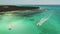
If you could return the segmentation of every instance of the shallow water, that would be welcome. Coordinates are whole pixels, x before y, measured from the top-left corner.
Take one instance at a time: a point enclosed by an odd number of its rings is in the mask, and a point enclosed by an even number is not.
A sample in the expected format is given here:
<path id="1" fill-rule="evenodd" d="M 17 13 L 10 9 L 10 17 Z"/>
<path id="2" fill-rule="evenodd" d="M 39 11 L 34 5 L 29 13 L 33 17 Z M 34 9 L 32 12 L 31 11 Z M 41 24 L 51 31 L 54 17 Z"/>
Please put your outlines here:
<path id="1" fill-rule="evenodd" d="M 2 15 L 0 15 L 0 34 L 60 34 L 60 6 L 57 6 L 53 5 L 55 6 L 50 5 L 46 6 L 47 5 L 43 6 L 39 6 L 42 8 L 47 9 L 41 13 L 35 14 L 31 16 L 25 17 L 27 16 L 23 17 L 25 16 L 17 16 L 14 14 L 6 14 L 6 13 Z M 42 25 L 37 25 L 39 23 Z M 8 29 L 11 28 L 11 30 Z"/>

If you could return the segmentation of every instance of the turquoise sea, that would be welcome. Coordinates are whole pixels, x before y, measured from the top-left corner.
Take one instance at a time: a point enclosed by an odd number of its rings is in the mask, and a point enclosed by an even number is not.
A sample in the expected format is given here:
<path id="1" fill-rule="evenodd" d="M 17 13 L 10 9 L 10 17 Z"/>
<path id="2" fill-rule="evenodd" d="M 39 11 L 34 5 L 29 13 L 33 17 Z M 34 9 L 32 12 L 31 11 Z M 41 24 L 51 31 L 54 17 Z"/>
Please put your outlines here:
<path id="1" fill-rule="evenodd" d="M 60 5 L 38 5 L 39 7 L 45 9 L 45 10 L 40 13 L 39 13 L 29 16 L 25 17 L 27 16 L 17 16 L 14 14 L 8 13 L 10 14 L 6 13 L 2 14 L 4 15 L 0 15 L 0 34 L 60 34 Z M 11 28 L 11 30 L 8 29 Z M 39 23 L 39 24 L 38 25 L 38 23 Z"/>

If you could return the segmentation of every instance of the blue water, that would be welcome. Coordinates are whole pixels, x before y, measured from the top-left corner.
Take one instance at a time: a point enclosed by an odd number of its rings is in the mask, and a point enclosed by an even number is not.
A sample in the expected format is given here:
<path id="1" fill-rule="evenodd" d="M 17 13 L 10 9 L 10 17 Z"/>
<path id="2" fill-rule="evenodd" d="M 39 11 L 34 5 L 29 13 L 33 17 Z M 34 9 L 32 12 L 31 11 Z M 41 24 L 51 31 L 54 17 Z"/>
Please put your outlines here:
<path id="1" fill-rule="evenodd" d="M 40 26 L 39 30 L 40 28 L 40 34 L 60 34 L 60 6 L 58 5 L 54 6 L 56 5 L 47 5 L 49 6 L 44 5 L 46 6 L 41 6 L 39 7 L 49 9 L 47 11 L 43 12 L 44 13 L 40 16 L 44 16 L 42 17 L 49 15 L 47 14 L 52 14 L 52 16 L 41 26 Z M 46 14 L 46 15 L 45 16 L 45 14 Z"/>
<path id="2" fill-rule="evenodd" d="M 40 13 L 35 14 L 31 16 L 26 17 L 22 16 L 17 16 L 13 14 L 7 14 L 5 13 L 4 15 L 0 15 L 0 34 L 60 34 L 60 5 L 39 5 L 39 7 L 45 9 L 45 10 Z M 9 25 L 12 24 L 15 26 L 11 28 L 13 29 L 11 30 L 9 30 Z M 37 23 L 43 23 L 41 25 L 37 25 Z M 43 20 L 42 21 L 42 19 L 43 19 Z"/>

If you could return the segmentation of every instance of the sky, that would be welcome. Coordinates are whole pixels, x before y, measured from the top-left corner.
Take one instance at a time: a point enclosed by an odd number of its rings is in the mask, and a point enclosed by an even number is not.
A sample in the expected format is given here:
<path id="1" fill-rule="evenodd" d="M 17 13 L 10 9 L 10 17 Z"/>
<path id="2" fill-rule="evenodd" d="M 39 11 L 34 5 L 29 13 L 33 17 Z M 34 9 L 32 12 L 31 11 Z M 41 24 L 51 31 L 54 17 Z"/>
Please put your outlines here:
<path id="1" fill-rule="evenodd" d="M 12 5 L 21 4 L 25 5 L 23 4 L 30 4 L 39 5 L 43 4 L 41 5 L 46 5 L 50 4 L 48 5 L 53 4 L 51 5 L 55 4 L 59 5 L 60 4 L 60 0 L 0 0 L 0 6 L 2 4 L 6 4 L 10 5 L 11 4 Z"/>

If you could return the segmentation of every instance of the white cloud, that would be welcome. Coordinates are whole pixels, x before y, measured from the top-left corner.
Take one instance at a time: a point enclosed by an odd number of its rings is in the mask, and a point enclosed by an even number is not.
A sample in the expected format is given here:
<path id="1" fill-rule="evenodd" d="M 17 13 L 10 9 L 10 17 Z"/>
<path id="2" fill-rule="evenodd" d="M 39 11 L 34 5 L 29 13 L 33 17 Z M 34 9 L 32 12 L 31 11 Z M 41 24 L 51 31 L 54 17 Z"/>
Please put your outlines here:
<path id="1" fill-rule="evenodd" d="M 60 4 L 60 0 L 0 0 L 0 4 L 15 4 L 13 5 L 18 4 Z"/>

